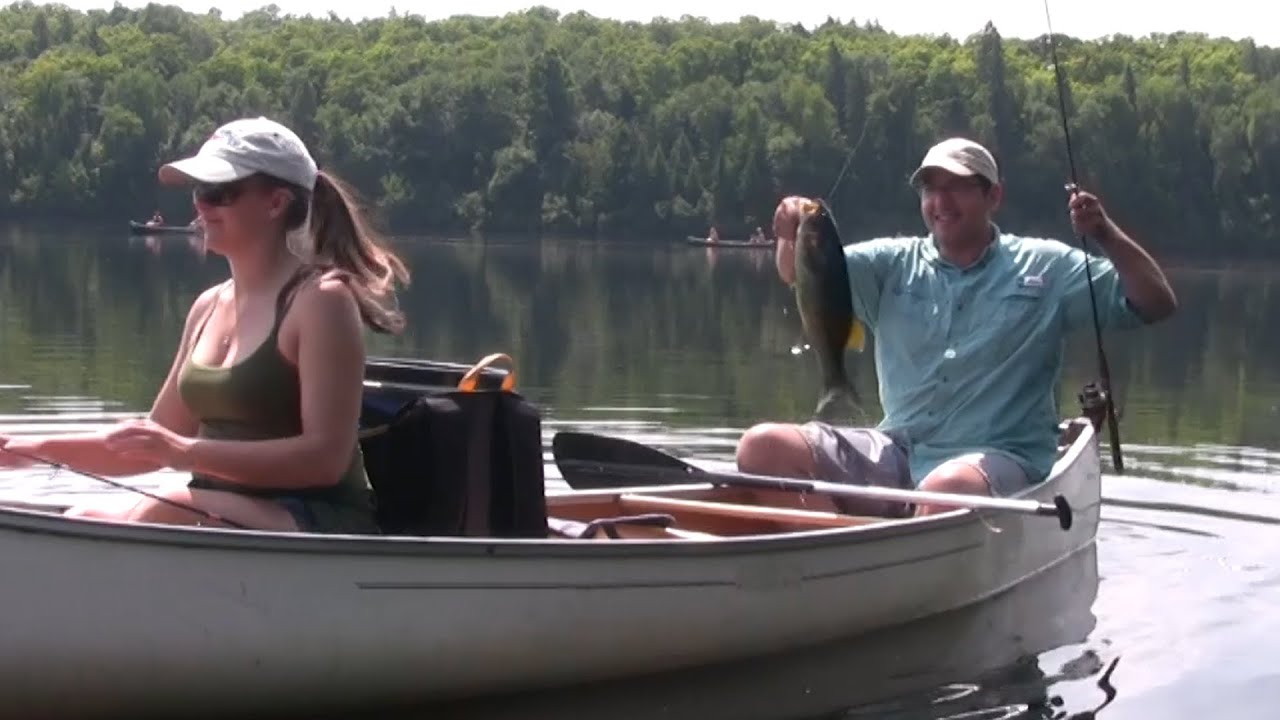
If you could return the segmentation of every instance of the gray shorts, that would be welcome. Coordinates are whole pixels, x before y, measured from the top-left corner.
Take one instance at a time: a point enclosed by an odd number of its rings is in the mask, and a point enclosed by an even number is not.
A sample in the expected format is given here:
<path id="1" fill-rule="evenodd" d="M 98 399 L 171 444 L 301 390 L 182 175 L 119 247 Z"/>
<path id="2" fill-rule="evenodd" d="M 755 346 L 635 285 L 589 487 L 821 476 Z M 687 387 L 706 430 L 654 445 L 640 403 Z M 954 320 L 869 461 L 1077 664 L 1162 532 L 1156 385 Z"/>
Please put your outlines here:
<path id="1" fill-rule="evenodd" d="M 817 470 L 822 479 L 835 483 L 914 489 L 907 452 L 891 435 L 874 428 L 838 427 L 818 421 L 812 421 L 799 426 L 802 435 L 810 447 Z M 962 462 L 973 466 L 984 476 L 994 496 L 1007 496 L 1022 490 L 1029 485 L 1028 477 L 1020 465 L 1011 458 L 997 453 L 971 453 L 951 458 L 948 462 Z M 840 502 L 852 513 L 896 517 L 904 517 L 913 513 L 913 507 L 905 502 L 867 501 L 859 499 L 856 503 Z"/>

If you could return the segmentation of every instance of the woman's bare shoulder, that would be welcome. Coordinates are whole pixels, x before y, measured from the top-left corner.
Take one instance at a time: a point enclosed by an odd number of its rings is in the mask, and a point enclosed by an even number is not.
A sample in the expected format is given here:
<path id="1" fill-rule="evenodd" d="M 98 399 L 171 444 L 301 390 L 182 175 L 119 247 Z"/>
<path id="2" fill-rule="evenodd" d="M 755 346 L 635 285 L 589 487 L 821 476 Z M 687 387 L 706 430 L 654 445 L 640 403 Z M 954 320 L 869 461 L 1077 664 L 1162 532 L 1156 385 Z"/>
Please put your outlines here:
<path id="1" fill-rule="evenodd" d="M 207 288 L 199 294 L 191 304 L 186 321 L 186 328 L 190 329 L 206 315 L 216 303 L 220 294 L 227 285 L 226 281 Z"/>
<path id="2" fill-rule="evenodd" d="M 349 324 L 358 331 L 360 320 L 359 306 L 355 294 L 349 286 L 344 276 L 338 273 L 324 273 L 302 284 L 297 290 L 292 304 L 298 312 L 289 314 L 297 316 L 304 324 L 315 321 L 330 325 L 337 329 L 347 329 Z"/>

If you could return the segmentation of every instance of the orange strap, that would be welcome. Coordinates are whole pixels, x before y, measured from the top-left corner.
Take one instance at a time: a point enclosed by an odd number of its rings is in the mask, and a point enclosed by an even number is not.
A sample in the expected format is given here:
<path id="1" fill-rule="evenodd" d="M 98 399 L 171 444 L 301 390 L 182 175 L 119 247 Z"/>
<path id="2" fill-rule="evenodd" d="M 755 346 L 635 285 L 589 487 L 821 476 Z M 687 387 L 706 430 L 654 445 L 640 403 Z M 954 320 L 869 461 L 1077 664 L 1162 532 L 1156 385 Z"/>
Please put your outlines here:
<path id="1" fill-rule="evenodd" d="M 516 376 L 513 359 L 505 353 L 493 353 L 483 358 L 464 374 L 458 384 L 458 389 L 467 392 L 474 392 L 477 388 L 478 380 L 482 371 L 498 360 L 504 360 L 509 367 L 508 371 L 501 384 L 501 390 L 510 392 L 514 387 Z"/>

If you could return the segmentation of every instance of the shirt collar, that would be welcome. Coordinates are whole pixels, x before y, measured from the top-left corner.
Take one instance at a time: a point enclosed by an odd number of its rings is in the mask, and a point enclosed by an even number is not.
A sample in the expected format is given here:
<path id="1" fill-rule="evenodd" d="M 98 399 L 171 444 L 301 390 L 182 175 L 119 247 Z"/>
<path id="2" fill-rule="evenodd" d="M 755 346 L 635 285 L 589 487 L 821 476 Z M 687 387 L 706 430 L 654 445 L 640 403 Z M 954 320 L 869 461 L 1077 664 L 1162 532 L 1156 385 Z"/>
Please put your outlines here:
<path id="1" fill-rule="evenodd" d="M 1001 244 L 1002 231 L 995 223 L 991 223 L 991 239 L 981 254 L 973 264 L 965 268 L 961 268 L 940 255 L 936 245 L 936 241 L 931 232 L 926 238 L 926 242 L 923 243 L 923 256 L 926 261 L 941 267 L 950 268 L 962 272 L 975 271 L 984 267 L 992 260 Z"/>

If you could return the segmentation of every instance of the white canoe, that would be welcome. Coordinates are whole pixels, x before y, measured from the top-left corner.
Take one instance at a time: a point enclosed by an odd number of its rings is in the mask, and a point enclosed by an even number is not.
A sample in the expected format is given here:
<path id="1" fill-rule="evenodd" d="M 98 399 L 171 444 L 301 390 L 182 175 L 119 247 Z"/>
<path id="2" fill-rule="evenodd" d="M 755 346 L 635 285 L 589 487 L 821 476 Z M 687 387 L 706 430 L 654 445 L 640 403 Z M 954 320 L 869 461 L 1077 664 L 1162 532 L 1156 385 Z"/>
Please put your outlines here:
<path id="1" fill-rule="evenodd" d="M 438 538 L 330 536 L 125 524 L 65 518 L 28 507 L 0 508 L 0 672 L 4 714 L 19 717 L 186 717 L 366 709 L 493 692 L 549 687 L 727 661 L 805 646 L 930 616 L 986 599 L 1054 566 L 1094 542 L 1100 508 L 1100 464 L 1094 427 L 1084 418 L 1063 423 L 1064 449 L 1051 478 L 1025 495 L 1046 502 L 1061 493 L 1074 509 L 1074 524 L 1064 532 L 1053 518 L 1000 511 L 958 510 L 922 519 L 887 520 L 708 539 L 661 537 L 623 540 Z M 617 507 L 619 495 L 708 497 L 745 491 L 697 485 L 579 492 L 548 497 L 550 515 L 582 520 Z M 675 513 L 685 528 L 708 530 L 693 518 Z"/>

